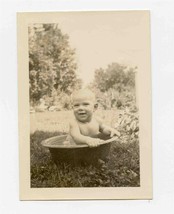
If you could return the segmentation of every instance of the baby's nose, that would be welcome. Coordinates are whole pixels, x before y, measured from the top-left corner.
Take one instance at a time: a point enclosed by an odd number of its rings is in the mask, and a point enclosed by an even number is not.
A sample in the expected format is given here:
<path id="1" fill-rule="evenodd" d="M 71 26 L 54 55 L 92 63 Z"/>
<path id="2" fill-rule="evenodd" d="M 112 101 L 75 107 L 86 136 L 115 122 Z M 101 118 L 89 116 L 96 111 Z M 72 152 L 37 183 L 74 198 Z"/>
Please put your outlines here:
<path id="1" fill-rule="evenodd" d="M 83 105 L 79 105 L 79 110 L 83 110 L 84 108 L 84 106 Z"/>
<path id="2" fill-rule="evenodd" d="M 83 105 L 81 105 L 80 104 L 79 109 L 83 109 Z"/>

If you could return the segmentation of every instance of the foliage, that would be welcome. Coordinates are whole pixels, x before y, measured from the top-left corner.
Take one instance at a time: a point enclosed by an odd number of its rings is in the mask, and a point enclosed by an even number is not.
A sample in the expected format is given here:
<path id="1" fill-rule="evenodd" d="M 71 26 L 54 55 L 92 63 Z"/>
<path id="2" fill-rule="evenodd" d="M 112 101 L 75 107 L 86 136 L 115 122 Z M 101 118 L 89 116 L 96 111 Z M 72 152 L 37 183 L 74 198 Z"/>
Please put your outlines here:
<path id="1" fill-rule="evenodd" d="M 127 68 L 127 66 L 121 65 L 117 63 L 113 63 L 107 66 L 106 70 L 101 69 L 101 68 L 95 71 L 95 78 L 94 82 L 95 82 L 97 88 L 98 88 L 103 92 L 105 92 L 112 88 L 120 92 L 123 90 L 125 90 L 125 87 L 132 87 L 132 89 L 135 85 L 135 69 L 131 68 Z"/>
<path id="2" fill-rule="evenodd" d="M 70 93 L 75 88 L 80 86 L 81 82 L 77 77 L 76 72 L 77 66 L 74 59 L 75 52 L 76 51 L 70 48 L 68 35 L 62 33 L 57 24 L 33 24 L 28 27 L 29 33 L 29 67 L 30 89 L 30 101 L 35 104 L 44 96 L 51 97 L 53 92 L 56 91 L 58 96 L 60 92 Z"/>
<path id="3" fill-rule="evenodd" d="M 58 96 L 57 94 L 55 95 L 54 95 L 51 97 L 46 98 L 47 105 L 50 106 L 48 105 L 59 106 L 61 110 L 62 109 L 68 110 L 71 109 L 71 102 L 70 95 L 68 95 L 68 94 L 64 92 L 60 92 Z"/>
<path id="4" fill-rule="evenodd" d="M 115 128 L 120 131 L 121 136 L 120 139 L 123 142 L 121 143 L 132 142 L 137 141 L 139 137 L 139 115 L 138 117 L 136 106 L 133 111 L 132 109 L 133 112 L 131 112 L 127 109 L 125 109 L 121 114 L 120 112 L 119 118 L 117 122 L 116 124 L 115 122 Z"/>
<path id="5" fill-rule="evenodd" d="M 126 106 L 127 102 L 130 98 L 131 96 L 132 101 L 134 101 L 135 93 L 135 73 L 137 68 L 130 68 L 126 66 L 117 63 L 113 63 L 109 65 L 108 66 L 105 70 L 101 68 L 96 70 L 95 73 L 94 81 L 93 82 L 90 86 L 93 91 L 97 94 L 97 97 L 99 102 L 104 108 L 104 109 L 116 107 L 119 108 Z"/>

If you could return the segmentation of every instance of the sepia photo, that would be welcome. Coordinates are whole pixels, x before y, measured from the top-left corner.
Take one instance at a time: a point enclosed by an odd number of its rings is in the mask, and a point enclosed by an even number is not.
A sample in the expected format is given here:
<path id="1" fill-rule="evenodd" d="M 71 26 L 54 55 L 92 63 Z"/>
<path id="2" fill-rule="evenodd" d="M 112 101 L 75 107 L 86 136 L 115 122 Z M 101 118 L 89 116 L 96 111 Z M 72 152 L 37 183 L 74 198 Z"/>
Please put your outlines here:
<path id="1" fill-rule="evenodd" d="M 19 141 L 20 163 L 20 200 L 26 200 L 105 199 L 152 199 L 151 115 L 151 78 L 150 55 L 150 11 L 89 11 L 86 12 L 17 13 L 18 29 L 18 58 L 19 108 Z"/>

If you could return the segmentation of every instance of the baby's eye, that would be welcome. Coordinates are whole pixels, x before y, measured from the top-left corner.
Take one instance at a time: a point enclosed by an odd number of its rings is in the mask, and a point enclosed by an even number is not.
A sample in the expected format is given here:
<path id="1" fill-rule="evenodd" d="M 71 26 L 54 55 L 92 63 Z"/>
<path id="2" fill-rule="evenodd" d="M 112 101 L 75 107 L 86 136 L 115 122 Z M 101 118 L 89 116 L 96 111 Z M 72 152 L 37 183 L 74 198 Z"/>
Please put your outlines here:
<path id="1" fill-rule="evenodd" d="M 87 106 L 89 105 L 89 103 L 85 103 L 82 105 Z"/>
<path id="2" fill-rule="evenodd" d="M 75 104 L 74 107 L 79 107 L 79 104 Z"/>

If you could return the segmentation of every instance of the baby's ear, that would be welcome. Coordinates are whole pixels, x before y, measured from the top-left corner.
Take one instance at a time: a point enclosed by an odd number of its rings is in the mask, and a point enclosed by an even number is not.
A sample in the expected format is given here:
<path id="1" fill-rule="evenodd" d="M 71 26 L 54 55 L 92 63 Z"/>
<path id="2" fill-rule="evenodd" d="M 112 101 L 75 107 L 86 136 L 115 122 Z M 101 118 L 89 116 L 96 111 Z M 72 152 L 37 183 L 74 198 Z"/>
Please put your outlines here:
<path id="1" fill-rule="evenodd" d="M 98 106 L 98 103 L 94 104 L 94 110 L 97 110 Z"/>

